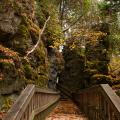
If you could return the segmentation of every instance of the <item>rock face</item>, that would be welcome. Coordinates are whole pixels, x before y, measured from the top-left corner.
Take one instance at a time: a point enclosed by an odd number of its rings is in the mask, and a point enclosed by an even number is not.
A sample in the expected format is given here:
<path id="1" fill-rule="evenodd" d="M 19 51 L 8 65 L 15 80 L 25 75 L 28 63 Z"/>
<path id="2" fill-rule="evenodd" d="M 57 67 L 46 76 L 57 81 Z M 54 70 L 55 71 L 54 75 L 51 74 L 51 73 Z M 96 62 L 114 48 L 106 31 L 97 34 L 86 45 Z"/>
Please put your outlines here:
<path id="1" fill-rule="evenodd" d="M 96 34 L 98 34 L 98 38 L 95 41 L 89 40 L 88 41 L 86 44 L 86 48 L 85 52 L 86 58 L 86 65 L 85 74 L 86 74 L 85 78 L 86 82 L 86 86 L 92 85 L 95 84 L 110 83 L 111 78 L 112 77 L 108 76 L 108 64 L 110 60 L 109 55 L 108 57 L 109 41 L 108 37 L 109 33 L 109 25 L 106 23 L 103 23 L 99 24 L 95 26 L 93 26 L 93 32 Z"/>
<path id="2" fill-rule="evenodd" d="M 68 47 L 70 46 L 65 46 L 67 47 L 64 47 L 63 55 L 65 62 L 64 70 L 61 72 L 60 77 L 59 84 L 63 84 L 61 85 L 68 89 L 72 92 L 73 92 L 84 87 L 83 85 L 84 85 L 83 77 L 84 67 L 84 57 L 81 55 L 79 50 L 78 49 L 74 49 L 72 50 Z"/>
<path id="3" fill-rule="evenodd" d="M 11 50 L 0 45 L 0 57 L 1 55 L 0 64 L 0 93 L 3 94 L 8 94 L 13 92 L 14 91 L 19 91 L 22 87 L 25 84 L 23 84 L 25 79 L 24 72 L 21 62 L 20 57 L 19 59 L 18 53 L 15 52 Z"/>
<path id="4" fill-rule="evenodd" d="M 29 50 L 34 46 L 38 39 L 38 34 L 40 29 L 37 25 L 37 23 L 35 19 L 34 0 L 21 0 L 16 2 L 15 0 L 4 0 L 0 1 L 1 6 L 0 13 L 0 43 L 2 44 L 1 49 L 1 63 L 2 65 L 1 70 L 3 75 L 6 76 L 1 78 L 0 89 L 0 93 L 6 93 L 6 94 L 14 92 L 12 91 L 17 91 L 19 85 L 24 83 L 24 85 L 27 83 L 34 83 L 41 86 L 45 86 L 47 84 L 49 67 L 48 66 L 47 50 L 44 45 L 44 44 L 41 40 L 40 45 L 35 51 L 35 52 L 30 55 L 27 59 L 27 60 L 23 58 L 27 52 Z M 14 58 L 15 54 L 14 52 L 16 52 L 17 59 Z M 6 88 L 1 84 L 5 84 L 7 87 L 7 91 Z M 6 50 L 7 51 L 9 52 L 7 54 Z M 20 77 L 19 73 L 20 74 L 22 75 Z M 19 66 L 16 65 L 20 64 L 19 65 Z M 12 55 L 13 52 L 13 57 Z M 11 56 L 8 55 L 10 54 Z"/>
<path id="5" fill-rule="evenodd" d="M 73 42 L 76 41 L 75 39 L 69 40 L 69 41 L 64 48 L 63 53 L 64 58 L 65 62 L 65 67 L 60 76 L 60 84 L 61 84 L 68 89 L 72 91 L 74 91 L 82 88 L 89 87 L 96 84 L 102 84 L 106 83 L 113 86 L 114 78 L 108 74 L 108 64 L 110 60 L 108 52 L 109 48 L 109 41 L 108 37 L 109 33 L 109 25 L 105 23 L 102 23 L 94 26 L 93 26 L 92 30 L 92 34 L 89 34 L 92 36 L 85 38 L 87 39 L 86 42 L 84 51 L 82 56 L 81 53 L 82 49 L 79 43 L 81 43 L 77 40 L 77 42 Z M 75 48 L 71 49 L 70 50 L 71 43 L 75 43 L 73 45 L 77 43 L 78 42 L 78 43 Z M 117 84 L 118 80 L 117 82 L 114 84 Z"/>
<path id="6" fill-rule="evenodd" d="M 40 25 L 39 21 L 37 21 L 36 16 L 36 10 L 35 6 L 36 4 L 34 0 L 0 0 L 0 96 L 4 96 L 5 94 L 10 95 L 8 94 L 13 94 L 22 90 L 27 84 L 32 83 L 38 85 L 42 87 L 47 87 L 48 81 L 50 79 L 55 79 L 56 75 L 59 70 L 59 58 L 56 51 L 52 52 L 52 51 L 48 53 L 48 49 L 45 45 L 45 41 L 48 39 L 44 40 L 44 36 L 38 46 L 33 53 L 32 53 L 26 58 L 23 57 L 27 54 L 27 51 L 31 50 L 36 43 L 37 43 L 40 29 L 39 25 Z M 2 104 L 0 100 L 0 109 Z M 55 74 L 53 75 L 52 71 L 53 72 L 54 70 Z M 52 73 L 52 78 L 50 78 L 50 77 Z"/>
<path id="7" fill-rule="evenodd" d="M 58 81 L 57 80 L 60 73 L 63 68 L 63 64 L 64 62 L 62 56 L 62 54 L 56 49 L 49 48 L 48 52 L 50 65 L 50 75 L 49 79 L 50 77 L 48 85 L 50 89 L 51 88 L 55 89 L 56 88 L 56 84 Z"/>
<path id="8" fill-rule="evenodd" d="M 18 29 L 18 27 L 21 23 L 22 20 L 21 15 L 21 14 L 25 14 L 28 16 L 26 17 L 33 18 L 34 18 L 34 0 L 27 0 L 21 1 L 23 0 L 18 1 L 12 0 L 1 0 L 0 3 L 0 7 L 1 5 L 0 10 L 0 30 L 7 33 L 15 34 Z"/>

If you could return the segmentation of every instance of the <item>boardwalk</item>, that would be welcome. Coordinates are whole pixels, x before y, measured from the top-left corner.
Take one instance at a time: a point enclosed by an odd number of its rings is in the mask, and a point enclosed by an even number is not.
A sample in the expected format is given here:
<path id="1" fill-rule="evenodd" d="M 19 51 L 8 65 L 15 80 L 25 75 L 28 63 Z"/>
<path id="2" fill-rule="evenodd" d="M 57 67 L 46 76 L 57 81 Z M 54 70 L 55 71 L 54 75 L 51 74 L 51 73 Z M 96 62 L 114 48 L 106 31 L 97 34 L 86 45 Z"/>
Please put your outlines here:
<path id="1" fill-rule="evenodd" d="M 53 111 L 46 119 L 47 120 L 88 120 L 85 116 L 85 115 L 81 113 L 75 104 L 70 100 L 66 100 L 64 101 L 60 101 L 58 105 L 57 106 Z"/>
<path id="2" fill-rule="evenodd" d="M 73 99 L 71 100 L 66 98 L 65 100 L 65 98 L 61 100 L 60 97 L 60 93 L 52 90 L 46 90 L 39 88 L 36 86 L 32 84 L 30 84 L 23 90 L 21 94 L 17 100 L 12 106 L 11 108 L 5 116 L 4 120 L 44 120 L 90 120 L 116 120 L 120 120 L 120 99 L 108 84 L 103 84 L 88 88 L 72 94 L 72 97 L 68 97 Z M 74 103 L 78 105 L 85 114 L 82 113 L 77 107 Z M 55 107 L 52 111 L 50 110 L 54 107 Z M 51 112 L 49 116 L 48 115 L 49 112 Z M 74 100 L 73 104 L 72 100 Z M 57 104 L 56 108 L 55 104 Z M 67 92 L 64 93 L 67 94 Z"/>

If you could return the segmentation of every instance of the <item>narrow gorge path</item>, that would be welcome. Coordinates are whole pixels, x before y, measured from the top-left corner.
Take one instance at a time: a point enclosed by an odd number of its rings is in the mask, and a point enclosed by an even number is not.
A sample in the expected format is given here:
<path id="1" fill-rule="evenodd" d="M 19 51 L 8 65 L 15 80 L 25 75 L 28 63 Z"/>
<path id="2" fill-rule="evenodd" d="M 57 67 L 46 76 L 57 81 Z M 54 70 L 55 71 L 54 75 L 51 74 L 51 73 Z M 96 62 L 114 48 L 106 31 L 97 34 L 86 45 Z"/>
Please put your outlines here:
<path id="1" fill-rule="evenodd" d="M 79 109 L 71 100 L 61 100 L 56 107 L 46 119 L 47 120 L 89 120 L 87 118 Z"/>

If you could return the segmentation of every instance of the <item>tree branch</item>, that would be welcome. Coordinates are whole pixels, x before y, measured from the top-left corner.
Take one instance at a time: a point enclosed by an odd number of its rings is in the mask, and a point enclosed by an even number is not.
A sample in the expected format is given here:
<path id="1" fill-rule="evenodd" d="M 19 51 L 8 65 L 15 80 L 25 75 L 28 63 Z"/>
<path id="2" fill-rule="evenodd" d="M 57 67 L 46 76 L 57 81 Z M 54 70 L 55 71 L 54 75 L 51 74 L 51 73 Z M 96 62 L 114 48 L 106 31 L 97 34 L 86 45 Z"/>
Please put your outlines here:
<path id="1" fill-rule="evenodd" d="M 68 30 L 78 22 L 79 22 L 80 18 L 82 18 L 84 14 L 83 14 L 79 16 L 77 20 L 70 25 L 69 26 L 69 27 L 62 31 L 64 32 L 68 31 Z"/>
<path id="2" fill-rule="evenodd" d="M 34 51 L 37 47 L 39 44 L 41 40 L 41 37 L 46 27 L 47 23 L 50 19 L 50 15 L 47 20 L 46 20 L 42 30 L 41 33 L 39 30 L 39 38 L 37 42 L 30 51 L 29 50 L 24 58 L 27 58 L 30 53 L 31 55 L 32 51 L 33 53 Z"/>

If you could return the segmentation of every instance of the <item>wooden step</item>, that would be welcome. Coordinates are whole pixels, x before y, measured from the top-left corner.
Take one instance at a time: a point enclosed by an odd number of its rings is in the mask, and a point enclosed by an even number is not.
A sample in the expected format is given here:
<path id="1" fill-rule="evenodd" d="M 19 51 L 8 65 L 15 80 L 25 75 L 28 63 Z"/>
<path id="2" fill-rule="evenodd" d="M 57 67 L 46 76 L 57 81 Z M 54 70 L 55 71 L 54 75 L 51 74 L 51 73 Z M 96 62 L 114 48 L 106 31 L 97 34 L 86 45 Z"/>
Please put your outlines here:
<path id="1" fill-rule="evenodd" d="M 78 108 L 71 100 L 61 100 L 58 104 L 57 106 L 52 112 L 46 119 L 47 120 L 88 120 L 88 119 Z"/>

